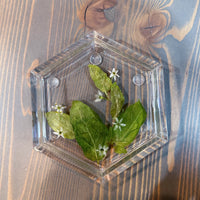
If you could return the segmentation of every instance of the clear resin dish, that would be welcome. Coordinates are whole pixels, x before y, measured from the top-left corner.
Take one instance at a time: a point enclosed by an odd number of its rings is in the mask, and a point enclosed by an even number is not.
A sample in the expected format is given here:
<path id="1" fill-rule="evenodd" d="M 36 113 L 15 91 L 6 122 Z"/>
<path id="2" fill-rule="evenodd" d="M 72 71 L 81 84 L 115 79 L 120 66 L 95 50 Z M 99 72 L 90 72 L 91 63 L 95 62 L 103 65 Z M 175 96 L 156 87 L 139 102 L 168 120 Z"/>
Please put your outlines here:
<path id="1" fill-rule="evenodd" d="M 44 153 L 53 159 L 74 170 L 93 179 L 100 181 L 106 181 L 119 174 L 142 159 L 149 154 L 164 145 L 168 140 L 167 124 L 164 109 L 165 105 L 163 68 L 161 64 L 134 50 L 101 35 L 96 32 L 92 32 L 83 39 L 74 44 L 56 56 L 34 69 L 31 73 L 31 92 L 32 106 L 33 128 L 33 144 L 35 149 Z M 125 102 L 129 105 L 140 100 L 147 113 L 147 119 L 140 129 L 139 133 L 134 141 L 126 148 L 127 154 L 117 154 L 111 151 L 107 155 L 104 160 L 98 163 L 90 160 L 85 157 L 81 148 L 75 140 L 70 140 L 55 136 L 52 129 L 49 126 L 45 117 L 45 113 L 51 111 L 53 105 L 58 104 L 65 105 L 69 110 L 73 100 L 79 100 L 91 106 L 100 116 L 103 122 L 111 121 L 109 110 L 109 104 L 105 101 L 99 102 L 95 102 L 95 95 L 98 91 L 91 79 L 88 68 L 88 64 L 93 64 L 97 65 L 106 72 L 110 71 L 114 68 L 118 70 L 119 77 L 117 82 L 125 98 Z"/>

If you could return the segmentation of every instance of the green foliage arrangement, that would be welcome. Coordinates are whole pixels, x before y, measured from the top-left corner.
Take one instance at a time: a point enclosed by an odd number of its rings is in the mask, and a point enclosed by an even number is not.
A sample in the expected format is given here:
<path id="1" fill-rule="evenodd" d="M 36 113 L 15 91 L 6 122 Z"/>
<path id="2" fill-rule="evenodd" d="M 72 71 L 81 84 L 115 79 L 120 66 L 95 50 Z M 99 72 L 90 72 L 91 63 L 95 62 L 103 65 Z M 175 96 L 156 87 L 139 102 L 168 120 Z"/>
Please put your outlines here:
<path id="1" fill-rule="evenodd" d="M 71 139 L 75 139 L 81 147 L 85 156 L 90 160 L 99 162 L 104 159 L 107 154 L 107 151 L 112 147 L 114 147 L 114 151 L 119 154 L 126 153 L 126 147 L 131 144 L 139 132 L 140 128 L 146 119 L 146 112 L 140 101 L 138 101 L 122 111 L 122 107 L 124 106 L 124 96 L 119 87 L 115 81 L 119 77 L 118 70 L 113 69 L 109 76 L 99 67 L 95 65 L 88 65 L 90 76 L 99 91 L 95 96 L 96 97 L 95 102 L 98 102 L 104 100 L 110 101 L 111 105 L 110 113 L 112 117 L 112 124 L 107 126 L 103 123 L 98 114 L 87 105 L 80 101 L 73 101 L 72 104 L 69 115 L 62 112 L 65 107 L 58 105 L 53 107 L 57 110 L 46 113 L 46 118 L 50 127 L 51 127 L 54 132 L 53 133 L 64 138 Z"/>

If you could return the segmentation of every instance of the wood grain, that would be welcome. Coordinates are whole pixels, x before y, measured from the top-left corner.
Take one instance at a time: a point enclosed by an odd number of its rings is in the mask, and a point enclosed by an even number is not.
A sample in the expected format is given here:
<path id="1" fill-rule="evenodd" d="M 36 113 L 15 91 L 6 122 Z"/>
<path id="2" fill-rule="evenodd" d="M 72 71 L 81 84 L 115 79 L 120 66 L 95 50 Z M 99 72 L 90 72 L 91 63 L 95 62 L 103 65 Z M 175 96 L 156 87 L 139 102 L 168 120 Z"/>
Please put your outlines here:
<path id="1" fill-rule="evenodd" d="M 86 0 L 58 0 L 42 1 L 28 0 L 24 1 L 10 0 L 0 0 L 0 72 L 1 76 L 0 83 L 0 121 L 0 199 L 35 199 L 123 199 L 200 199 L 200 122 L 200 48 L 200 9 L 199 0 L 194 1 L 152 0 L 123 0 L 119 1 L 113 0 L 90 1 Z M 169 136 L 170 140 L 169 144 L 153 153 L 103 186 L 99 186 L 93 182 L 66 168 L 42 154 L 32 150 L 30 103 L 30 86 L 28 82 L 29 78 L 27 74 L 32 68 L 45 61 L 82 37 L 91 30 L 96 30 L 111 38 L 136 49 L 145 51 L 149 56 L 156 57 L 162 62 L 165 67 L 166 108 L 167 112 Z M 124 76 L 122 83 L 126 83 Z"/>

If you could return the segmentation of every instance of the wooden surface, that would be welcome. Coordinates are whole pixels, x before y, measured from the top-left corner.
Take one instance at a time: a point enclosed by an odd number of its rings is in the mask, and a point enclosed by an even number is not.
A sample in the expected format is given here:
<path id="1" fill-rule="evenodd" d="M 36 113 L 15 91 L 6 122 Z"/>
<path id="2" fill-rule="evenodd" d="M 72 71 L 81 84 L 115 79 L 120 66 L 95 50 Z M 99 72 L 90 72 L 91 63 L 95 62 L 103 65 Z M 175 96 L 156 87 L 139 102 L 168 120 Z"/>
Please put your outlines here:
<path id="1" fill-rule="evenodd" d="M 58 199 L 76 199 L 80 200 L 95 199 L 162 199 L 200 199 L 200 71 L 200 9 L 199 0 L 120 0 L 100 0 L 96 1 L 78 0 L 51 0 L 47 1 L 27 0 L 0 0 L 0 119 L 0 199 L 28 200 L 43 199 L 51 200 Z M 32 145 L 31 119 L 29 78 L 28 73 L 31 69 L 55 55 L 67 46 L 80 39 L 85 33 L 93 29 L 128 46 L 135 46 L 160 59 L 165 67 L 166 108 L 167 112 L 169 136 L 170 140 L 168 144 L 147 157 L 136 165 L 127 170 L 104 186 L 99 186 L 62 166 L 44 155 L 33 150 Z"/>

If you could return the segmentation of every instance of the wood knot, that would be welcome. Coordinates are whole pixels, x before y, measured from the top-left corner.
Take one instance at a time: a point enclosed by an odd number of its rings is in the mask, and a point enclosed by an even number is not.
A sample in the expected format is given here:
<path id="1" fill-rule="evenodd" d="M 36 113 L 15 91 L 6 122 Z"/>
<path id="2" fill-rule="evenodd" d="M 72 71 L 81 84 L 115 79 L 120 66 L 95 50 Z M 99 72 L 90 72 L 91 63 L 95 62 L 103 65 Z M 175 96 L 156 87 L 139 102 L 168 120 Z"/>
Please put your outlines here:
<path id="1" fill-rule="evenodd" d="M 139 29 L 142 36 L 151 43 L 158 41 L 165 31 L 167 26 L 167 20 L 166 16 L 162 13 L 157 12 L 153 12 L 148 14 L 147 14 L 143 16 L 142 20 L 139 26 Z"/>
<path id="2" fill-rule="evenodd" d="M 80 21 L 84 22 L 85 26 L 93 30 L 98 30 L 103 28 L 107 26 L 112 23 L 113 15 L 113 10 L 112 8 L 117 4 L 116 0 L 93 0 L 81 9 L 78 14 Z"/>

